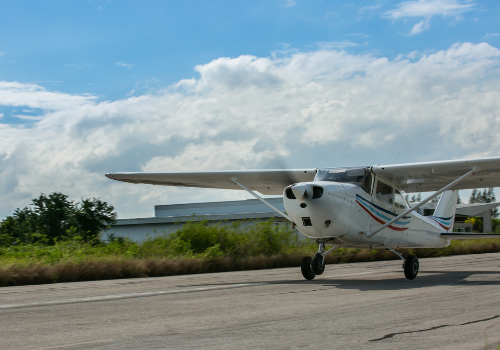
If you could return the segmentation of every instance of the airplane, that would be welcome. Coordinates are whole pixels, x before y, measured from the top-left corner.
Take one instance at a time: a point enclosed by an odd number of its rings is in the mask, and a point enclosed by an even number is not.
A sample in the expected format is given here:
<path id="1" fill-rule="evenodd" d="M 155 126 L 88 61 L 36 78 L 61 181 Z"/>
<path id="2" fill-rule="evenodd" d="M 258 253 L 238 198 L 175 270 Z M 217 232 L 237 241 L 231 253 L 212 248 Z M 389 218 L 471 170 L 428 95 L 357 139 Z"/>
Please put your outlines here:
<path id="1" fill-rule="evenodd" d="M 500 238 L 500 234 L 453 233 L 453 227 L 458 195 L 458 190 L 491 187 L 500 187 L 500 157 L 488 158 L 370 166 L 304 169 L 215 171 L 201 172 L 131 173 L 107 173 L 105 177 L 124 182 L 171 186 L 245 190 L 291 222 L 293 228 L 297 228 L 300 233 L 318 244 L 318 252 L 312 257 L 304 257 L 301 262 L 301 271 L 304 278 L 310 281 L 325 271 L 325 256 L 340 247 L 353 248 L 377 248 L 390 250 L 402 259 L 405 278 L 414 280 L 419 272 L 419 260 L 414 254 L 405 258 L 395 249 L 402 248 L 440 248 L 448 246 L 453 239 Z M 433 216 L 423 216 L 413 211 L 442 193 Z M 434 192 L 412 207 L 407 204 L 403 192 L 428 192 Z M 279 210 L 255 192 L 265 195 L 283 194 L 285 212 Z"/>

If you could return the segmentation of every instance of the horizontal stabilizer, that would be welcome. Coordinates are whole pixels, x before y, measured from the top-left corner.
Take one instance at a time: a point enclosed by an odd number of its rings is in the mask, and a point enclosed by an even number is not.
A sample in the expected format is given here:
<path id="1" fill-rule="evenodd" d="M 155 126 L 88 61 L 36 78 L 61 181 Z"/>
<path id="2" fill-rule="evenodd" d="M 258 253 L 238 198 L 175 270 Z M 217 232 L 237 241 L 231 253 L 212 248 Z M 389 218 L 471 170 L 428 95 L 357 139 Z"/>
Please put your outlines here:
<path id="1" fill-rule="evenodd" d="M 496 238 L 500 238 L 500 234 L 488 233 L 462 233 L 455 232 L 451 233 L 441 233 L 441 237 L 449 239 L 477 239 Z"/>

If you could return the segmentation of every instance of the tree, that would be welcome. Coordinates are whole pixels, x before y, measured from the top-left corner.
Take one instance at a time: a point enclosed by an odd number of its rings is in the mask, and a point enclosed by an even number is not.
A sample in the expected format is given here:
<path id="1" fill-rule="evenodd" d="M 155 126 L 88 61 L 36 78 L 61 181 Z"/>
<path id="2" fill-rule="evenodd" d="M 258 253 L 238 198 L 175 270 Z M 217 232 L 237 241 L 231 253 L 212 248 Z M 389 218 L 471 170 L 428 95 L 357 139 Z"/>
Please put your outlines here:
<path id="1" fill-rule="evenodd" d="M 96 198 L 88 199 L 82 199 L 82 202 L 75 203 L 68 200 L 68 196 L 58 192 L 54 192 L 48 195 L 42 194 L 37 198 L 32 200 L 31 207 L 26 207 L 22 209 L 16 209 L 12 216 L 8 216 L 0 225 L 0 245 L 7 245 L 25 243 L 34 243 L 38 242 L 52 244 L 57 240 L 73 235 L 77 235 L 88 242 L 98 237 L 100 232 L 116 221 L 116 215 L 114 207 Z"/>
<path id="2" fill-rule="evenodd" d="M 472 225 L 472 230 L 475 232 L 482 232 L 483 230 L 483 226 L 481 217 L 469 217 L 463 222 L 466 223 L 471 223 Z"/>
<path id="3" fill-rule="evenodd" d="M 76 225 L 85 241 L 87 241 L 97 237 L 101 231 L 107 228 L 112 224 L 116 222 L 116 214 L 114 211 L 114 207 L 93 197 L 92 199 L 82 199 L 82 202 L 75 205 L 74 218 L 76 222 Z"/>
<path id="4" fill-rule="evenodd" d="M 53 243 L 55 239 L 65 236 L 66 231 L 70 229 L 72 225 L 71 221 L 74 210 L 73 202 L 68 201 L 68 196 L 58 192 L 54 192 L 47 196 L 42 194 L 37 198 L 32 201 L 33 203 L 31 228 L 42 237 L 48 239 L 49 243 Z"/>
<path id="5" fill-rule="evenodd" d="M 491 203 L 496 202 L 496 198 L 495 196 L 494 189 L 492 188 L 488 188 L 481 192 L 481 190 L 473 189 L 469 201 L 469 203 Z M 492 216 L 497 218 L 498 214 L 498 209 L 496 209 L 498 208 L 492 209 Z"/>
<path id="6" fill-rule="evenodd" d="M 473 189 L 473 190 L 469 199 L 469 203 L 476 203 L 477 198 L 478 194 L 478 193 L 477 189 Z"/>
<path id="7" fill-rule="evenodd" d="M 17 243 L 31 243 L 31 234 L 26 234 L 30 231 L 30 227 L 33 221 L 33 218 L 28 208 L 18 209 L 14 212 L 13 216 L 8 216 L 0 225 L 0 246 L 8 246 Z"/>
<path id="8" fill-rule="evenodd" d="M 411 198 L 411 202 L 413 203 L 416 202 L 420 202 L 421 200 L 421 193 L 418 193 L 418 196 L 413 195 Z M 408 200 L 407 201 L 408 203 Z"/>
<path id="9" fill-rule="evenodd" d="M 431 200 L 431 203 L 433 203 L 437 204 L 439 201 L 442 195 L 441 193 L 440 195 L 439 195 L 435 197 Z"/>

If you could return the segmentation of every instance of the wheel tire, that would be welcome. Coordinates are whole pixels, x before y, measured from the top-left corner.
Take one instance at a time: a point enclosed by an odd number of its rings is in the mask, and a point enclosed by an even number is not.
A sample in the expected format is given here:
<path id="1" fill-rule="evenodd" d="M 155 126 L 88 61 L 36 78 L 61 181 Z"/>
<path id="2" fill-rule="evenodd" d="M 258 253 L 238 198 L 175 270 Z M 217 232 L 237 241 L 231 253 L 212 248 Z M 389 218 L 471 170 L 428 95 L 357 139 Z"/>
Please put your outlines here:
<path id="1" fill-rule="evenodd" d="M 418 273 L 419 269 L 419 262 L 417 257 L 412 255 L 405 260 L 404 267 L 404 273 L 406 278 L 410 280 L 411 280 L 415 279 Z"/>
<path id="2" fill-rule="evenodd" d="M 324 272 L 325 268 L 324 259 L 323 257 L 320 253 L 316 253 L 314 257 L 312 258 L 312 262 L 311 264 L 312 270 L 316 275 L 320 275 Z"/>
<path id="3" fill-rule="evenodd" d="M 303 277 L 308 280 L 312 280 L 314 279 L 316 275 L 313 271 L 311 267 L 312 258 L 310 257 L 304 257 L 301 262 L 301 269 Z"/>

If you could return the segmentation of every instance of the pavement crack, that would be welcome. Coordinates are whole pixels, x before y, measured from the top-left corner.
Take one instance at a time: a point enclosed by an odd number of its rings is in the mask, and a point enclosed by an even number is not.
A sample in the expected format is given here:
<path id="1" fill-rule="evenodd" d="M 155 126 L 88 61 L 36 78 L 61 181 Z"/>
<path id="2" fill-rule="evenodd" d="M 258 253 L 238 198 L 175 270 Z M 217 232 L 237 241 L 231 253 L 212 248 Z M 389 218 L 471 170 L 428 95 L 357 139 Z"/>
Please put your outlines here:
<path id="1" fill-rule="evenodd" d="M 449 327 L 463 326 L 477 323 L 489 321 L 495 319 L 500 318 L 500 314 L 495 316 L 483 319 L 466 322 L 461 324 L 457 324 L 453 325 L 447 324 L 436 326 L 425 329 L 420 330 L 410 331 L 391 333 L 384 336 L 380 338 L 369 340 L 371 342 L 379 341 L 392 338 L 393 337 L 397 335 L 416 333 L 419 333 L 438 329 L 442 328 Z"/>

